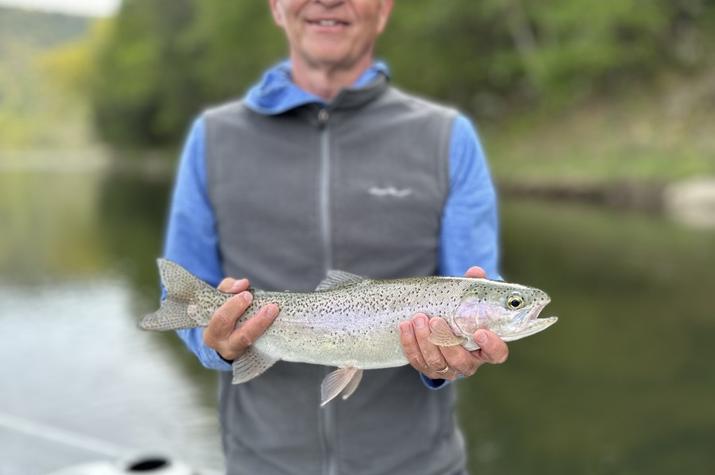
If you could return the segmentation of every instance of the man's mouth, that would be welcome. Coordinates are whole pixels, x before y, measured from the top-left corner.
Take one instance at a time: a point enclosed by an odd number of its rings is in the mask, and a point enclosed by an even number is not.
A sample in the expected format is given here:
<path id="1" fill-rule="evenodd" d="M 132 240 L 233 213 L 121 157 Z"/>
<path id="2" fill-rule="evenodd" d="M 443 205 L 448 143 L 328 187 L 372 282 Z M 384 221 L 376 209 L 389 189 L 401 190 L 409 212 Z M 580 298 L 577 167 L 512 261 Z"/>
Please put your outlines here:
<path id="1" fill-rule="evenodd" d="M 337 19 L 313 19 L 315 20 L 308 19 L 307 22 L 308 24 L 316 26 L 330 28 L 339 27 L 343 27 L 350 26 L 348 22 Z"/>

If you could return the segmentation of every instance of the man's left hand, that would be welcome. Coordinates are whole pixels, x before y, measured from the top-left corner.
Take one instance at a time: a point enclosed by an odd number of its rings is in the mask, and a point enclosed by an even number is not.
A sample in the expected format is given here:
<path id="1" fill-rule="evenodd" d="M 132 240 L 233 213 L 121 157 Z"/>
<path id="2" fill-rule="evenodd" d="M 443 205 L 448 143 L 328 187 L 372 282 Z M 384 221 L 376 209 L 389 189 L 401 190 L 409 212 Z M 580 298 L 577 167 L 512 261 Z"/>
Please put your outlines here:
<path id="1" fill-rule="evenodd" d="M 483 329 L 478 330 L 474 335 L 475 340 L 481 349 L 469 352 L 461 346 L 445 347 L 440 347 L 429 342 L 430 328 L 437 325 L 440 318 L 430 318 L 424 314 L 417 314 L 411 319 L 400 323 L 400 335 L 403 352 L 413 367 L 431 379 L 441 379 L 454 380 L 460 375 L 467 377 L 472 376 L 483 363 L 500 364 L 507 360 L 509 352 L 507 344 L 491 331 Z M 475 266 L 470 268 L 465 274 L 466 277 L 477 278 L 485 278 L 485 270 Z"/>

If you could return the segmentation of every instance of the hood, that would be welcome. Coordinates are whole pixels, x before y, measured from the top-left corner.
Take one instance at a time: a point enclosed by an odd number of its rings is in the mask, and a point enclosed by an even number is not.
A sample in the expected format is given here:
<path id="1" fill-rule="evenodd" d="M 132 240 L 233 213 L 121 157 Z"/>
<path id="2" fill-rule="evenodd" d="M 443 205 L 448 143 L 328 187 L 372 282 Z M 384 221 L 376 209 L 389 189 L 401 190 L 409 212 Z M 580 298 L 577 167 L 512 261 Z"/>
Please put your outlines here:
<path id="1" fill-rule="evenodd" d="M 311 103 L 327 105 L 325 100 L 301 89 L 291 80 L 291 61 L 284 61 L 268 69 L 259 82 L 250 88 L 246 96 L 245 102 L 248 107 L 256 112 L 266 115 L 276 115 L 300 106 Z M 381 77 L 389 78 L 389 69 L 383 61 L 376 61 L 366 70 L 348 90 L 359 90 L 365 88 Z"/>

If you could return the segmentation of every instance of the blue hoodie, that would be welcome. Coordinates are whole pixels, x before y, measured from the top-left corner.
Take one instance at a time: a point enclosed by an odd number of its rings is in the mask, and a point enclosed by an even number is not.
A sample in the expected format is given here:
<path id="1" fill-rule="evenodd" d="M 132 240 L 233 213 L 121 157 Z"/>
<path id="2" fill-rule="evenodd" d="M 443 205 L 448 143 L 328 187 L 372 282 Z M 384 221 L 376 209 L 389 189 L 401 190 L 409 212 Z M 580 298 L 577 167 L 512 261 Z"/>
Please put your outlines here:
<path id="1" fill-rule="evenodd" d="M 485 156 L 473 125 L 466 117 L 459 115 L 454 122 L 450 145 L 450 191 L 443 211 L 440 241 L 439 270 L 441 275 L 463 275 L 470 265 L 480 265 L 490 278 L 498 278 L 498 226 L 496 197 Z M 205 140 L 204 121 L 200 116 L 194 123 L 183 150 L 174 187 L 166 235 L 164 257 L 186 263 L 198 277 L 215 286 L 223 279 L 214 212 L 208 196 L 205 157 Z M 276 115 L 306 104 L 314 103 L 325 104 L 324 100 L 299 88 L 291 79 L 289 62 L 283 62 L 268 70 L 260 82 L 249 90 L 245 100 L 247 106 L 260 114 Z M 203 344 L 203 329 L 178 330 L 179 335 L 206 368 L 229 371 L 232 367 L 212 349 Z M 357 79 L 353 87 L 359 88 L 370 83 L 379 74 L 388 75 L 387 65 L 377 61 Z M 429 388 L 439 388 L 445 383 L 441 380 L 432 380 L 422 377 Z"/>

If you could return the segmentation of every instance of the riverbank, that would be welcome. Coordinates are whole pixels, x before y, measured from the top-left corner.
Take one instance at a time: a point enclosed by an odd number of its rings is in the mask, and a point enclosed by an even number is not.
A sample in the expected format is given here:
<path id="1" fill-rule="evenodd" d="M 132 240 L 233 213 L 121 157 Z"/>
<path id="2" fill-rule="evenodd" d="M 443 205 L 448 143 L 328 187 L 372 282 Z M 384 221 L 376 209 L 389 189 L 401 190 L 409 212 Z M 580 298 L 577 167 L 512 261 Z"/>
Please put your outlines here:
<path id="1" fill-rule="evenodd" d="M 636 196 L 632 201 L 640 201 L 643 194 L 651 196 L 653 189 L 671 183 L 700 176 L 715 176 L 715 113 L 711 105 L 715 102 L 715 67 L 689 76 L 675 75 L 660 78 L 651 85 L 641 87 L 637 84 L 623 85 L 618 92 L 562 108 L 528 111 L 507 121 L 496 123 L 482 122 L 480 129 L 495 177 L 507 189 L 530 190 L 551 188 L 559 197 L 575 197 L 600 195 L 619 196 Z"/>
<path id="2" fill-rule="evenodd" d="M 652 212 L 660 212 L 665 208 L 666 194 L 668 187 L 665 183 L 628 181 L 608 183 L 598 183 L 522 181 L 523 182 L 497 180 L 497 188 L 503 197 L 530 198 L 564 201 L 572 201 Z"/>
<path id="3" fill-rule="evenodd" d="M 544 109 L 527 112 L 513 119 L 494 125 L 487 123 L 480 130 L 501 196 L 574 201 L 649 212 L 666 212 L 687 224 L 715 226 L 715 158 L 715 114 L 710 104 L 715 103 L 715 69 L 711 68 L 689 76 L 673 75 L 661 78 L 648 87 L 625 85 L 619 93 L 607 97 L 591 99 L 554 112 Z"/>
<path id="4" fill-rule="evenodd" d="M 498 182 L 497 187 L 502 197 L 510 198 L 532 198 L 544 200 L 580 202 L 616 208 L 633 210 L 650 213 L 663 213 L 688 226 L 700 228 L 715 228 L 715 177 L 696 177 L 671 183 L 657 182 L 641 182 L 633 181 L 596 184 L 525 182 Z"/>

